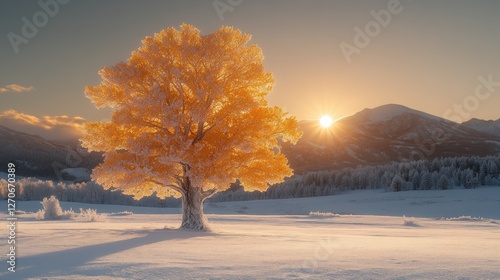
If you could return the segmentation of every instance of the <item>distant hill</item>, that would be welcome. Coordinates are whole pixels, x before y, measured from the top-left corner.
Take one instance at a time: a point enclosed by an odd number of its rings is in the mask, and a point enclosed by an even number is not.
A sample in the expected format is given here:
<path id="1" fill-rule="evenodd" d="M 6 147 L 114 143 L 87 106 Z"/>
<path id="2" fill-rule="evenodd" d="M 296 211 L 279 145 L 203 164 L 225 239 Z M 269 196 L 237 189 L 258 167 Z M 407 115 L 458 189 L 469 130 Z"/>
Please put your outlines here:
<path id="1" fill-rule="evenodd" d="M 350 166 L 384 164 L 396 161 L 428 159 L 451 156 L 478 156 L 495 155 L 500 153 L 500 136 L 494 135 L 452 122 L 448 120 L 419 111 L 401 105 L 390 104 L 370 109 L 365 109 L 353 115 L 344 118 L 336 122 L 329 128 L 322 128 L 317 121 L 300 121 L 300 127 L 305 133 L 296 146 L 285 143 L 283 151 L 298 174 L 308 171 L 335 169 Z"/>
<path id="2" fill-rule="evenodd" d="M 482 120 L 475 118 L 472 119 L 461 124 L 463 125 L 470 128 L 493 135 L 500 136 L 500 119 L 494 120 Z"/>
<path id="3" fill-rule="evenodd" d="M 77 167 L 91 169 L 98 165 L 102 158 L 101 154 L 97 153 L 89 153 L 82 149 L 77 139 L 65 142 L 59 142 L 49 141 L 39 136 L 25 133 L 10 129 L 4 126 L 0 126 L 0 162 L 1 166 L 6 166 L 10 162 L 16 163 L 16 174 L 23 176 L 34 176 L 44 178 L 58 179 L 62 174 L 61 170 L 66 168 Z"/>
<path id="4" fill-rule="evenodd" d="M 328 128 L 321 128 L 318 121 L 300 121 L 299 125 L 304 134 L 295 146 L 285 142 L 282 149 L 296 173 L 312 171 L 336 169 L 361 165 L 376 165 L 400 161 L 462 156 L 483 156 L 500 154 L 500 133 L 497 129 L 499 121 L 484 121 L 476 119 L 460 124 L 423 112 L 400 105 L 389 104 L 370 109 L 366 109 L 337 121 Z M 9 162 L 16 162 L 19 175 L 58 178 L 58 170 L 66 168 L 86 168 L 90 171 L 102 161 L 102 155 L 98 153 L 87 153 L 80 146 L 77 139 L 62 143 L 47 140 L 39 136 L 24 133 L 0 126 L 0 162 L 4 167 Z"/>

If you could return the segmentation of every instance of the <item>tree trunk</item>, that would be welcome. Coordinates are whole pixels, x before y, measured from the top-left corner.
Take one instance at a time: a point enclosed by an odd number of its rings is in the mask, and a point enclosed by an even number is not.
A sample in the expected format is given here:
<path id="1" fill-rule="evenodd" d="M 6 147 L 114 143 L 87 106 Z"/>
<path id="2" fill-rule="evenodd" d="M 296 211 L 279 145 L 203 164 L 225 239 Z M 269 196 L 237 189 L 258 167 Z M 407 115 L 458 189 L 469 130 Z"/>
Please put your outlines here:
<path id="1" fill-rule="evenodd" d="M 204 216 L 203 209 L 203 202 L 206 197 L 202 194 L 200 190 L 191 186 L 188 181 L 188 185 L 184 188 L 185 192 L 182 197 L 182 208 L 183 212 L 181 228 L 186 229 L 202 231 L 209 231 L 208 227 L 207 222 Z"/>

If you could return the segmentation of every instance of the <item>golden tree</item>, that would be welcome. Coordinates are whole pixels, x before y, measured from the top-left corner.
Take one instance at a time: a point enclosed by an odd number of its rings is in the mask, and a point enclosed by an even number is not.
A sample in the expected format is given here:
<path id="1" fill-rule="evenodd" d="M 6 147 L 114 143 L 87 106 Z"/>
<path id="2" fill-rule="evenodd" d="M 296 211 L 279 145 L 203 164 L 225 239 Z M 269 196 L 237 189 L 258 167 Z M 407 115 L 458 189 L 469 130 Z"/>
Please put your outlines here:
<path id="1" fill-rule="evenodd" d="M 116 187 L 138 198 L 155 193 L 160 197 L 181 195 L 183 207 L 182 227 L 200 230 L 207 230 L 203 214 L 203 201 L 237 180 L 247 189 L 264 190 L 271 184 L 280 182 L 292 173 L 286 158 L 281 152 L 280 141 L 296 142 L 300 136 L 296 119 L 277 107 L 268 107 L 265 97 L 272 89 L 274 82 L 272 74 L 264 71 L 262 50 L 257 46 L 249 43 L 251 36 L 229 27 L 222 27 L 212 34 L 202 35 L 194 26 L 183 24 L 179 30 L 169 28 L 143 40 L 138 50 L 133 52 L 127 62 L 122 62 L 110 67 L 104 67 L 99 73 L 103 80 L 99 86 L 87 86 L 85 93 L 97 108 L 108 106 L 114 109 L 111 120 L 105 123 L 93 122 L 85 124 L 86 133 L 82 140 L 84 146 L 90 150 L 104 152 L 104 162 L 93 170 L 92 178 L 106 188 Z"/>

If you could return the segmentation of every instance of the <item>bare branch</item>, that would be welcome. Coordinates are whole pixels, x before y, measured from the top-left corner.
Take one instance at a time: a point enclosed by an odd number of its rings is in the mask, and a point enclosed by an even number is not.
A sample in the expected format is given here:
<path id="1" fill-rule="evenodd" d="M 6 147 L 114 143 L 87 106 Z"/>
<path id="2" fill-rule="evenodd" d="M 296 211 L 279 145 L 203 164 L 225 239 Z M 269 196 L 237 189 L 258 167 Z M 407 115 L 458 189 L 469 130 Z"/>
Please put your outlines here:
<path id="1" fill-rule="evenodd" d="M 162 186 L 171 188 L 179 192 L 184 195 L 185 193 L 183 189 L 176 185 L 172 184 L 164 184 L 153 179 L 148 179 L 145 181 L 152 183 Z"/>
<path id="2" fill-rule="evenodd" d="M 202 193 L 203 199 L 207 199 L 211 197 L 217 193 L 219 191 L 215 188 L 205 191 L 202 190 Z"/>

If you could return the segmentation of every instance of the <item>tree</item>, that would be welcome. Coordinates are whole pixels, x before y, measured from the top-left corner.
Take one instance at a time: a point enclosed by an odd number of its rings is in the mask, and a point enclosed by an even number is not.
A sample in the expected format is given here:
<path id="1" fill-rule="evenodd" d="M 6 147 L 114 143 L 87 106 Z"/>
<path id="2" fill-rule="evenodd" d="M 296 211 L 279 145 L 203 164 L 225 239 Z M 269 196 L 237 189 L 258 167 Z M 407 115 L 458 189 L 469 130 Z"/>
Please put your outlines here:
<path id="1" fill-rule="evenodd" d="M 470 172 L 467 172 L 466 177 L 465 186 L 463 186 L 467 189 L 470 189 L 478 187 L 480 184 L 480 182 L 478 178 L 476 176 L 475 178 L 472 170 L 467 170 Z"/>
<path id="2" fill-rule="evenodd" d="M 488 167 L 488 174 L 492 176 L 493 177 L 497 177 L 499 175 L 499 171 L 497 166 L 493 160 L 489 160 Z"/>
<path id="3" fill-rule="evenodd" d="M 485 185 L 485 179 L 488 173 L 488 169 L 486 165 L 487 163 L 486 161 L 482 161 L 482 162 L 479 173 L 478 178 L 479 181 L 481 185 Z"/>
<path id="4" fill-rule="evenodd" d="M 419 189 L 420 181 L 420 175 L 418 170 L 412 169 L 410 172 L 410 181 L 412 185 L 412 189 L 414 190 L 418 190 Z"/>
<path id="5" fill-rule="evenodd" d="M 420 185 L 420 189 L 423 190 L 427 190 L 431 189 L 431 175 L 429 172 L 425 171 L 420 173 L 422 177 L 421 176 Z"/>
<path id="6" fill-rule="evenodd" d="M 169 28 L 143 40 L 138 50 L 133 52 L 127 62 L 122 62 L 110 67 L 104 67 L 100 72 L 103 81 L 98 86 L 87 86 L 85 93 L 97 108 L 108 107 L 113 109 L 112 119 L 107 122 L 93 122 L 85 124 L 86 132 L 82 140 L 83 146 L 92 151 L 104 151 L 104 162 L 93 170 L 92 178 L 106 188 L 116 187 L 138 198 L 154 193 L 161 198 L 172 195 L 181 195 L 183 207 L 182 228 L 207 230 L 203 215 L 203 201 L 237 180 L 248 189 L 265 190 L 271 184 L 282 182 L 284 178 L 293 174 L 285 156 L 281 152 L 280 141 L 295 143 L 301 137 L 296 119 L 277 107 L 268 107 L 265 97 L 272 89 L 274 82 L 272 74 L 264 71 L 262 50 L 254 44 L 248 45 L 251 36 L 229 27 L 222 27 L 210 35 L 200 35 L 200 31 L 192 26 L 184 24 L 179 30 Z"/>
<path id="7" fill-rule="evenodd" d="M 445 175 L 441 175 L 438 180 L 437 183 L 437 188 L 440 189 L 445 190 L 449 188 L 449 179 Z"/>
<path id="8" fill-rule="evenodd" d="M 391 190 L 397 192 L 402 191 L 405 183 L 404 179 L 399 175 L 395 175 L 395 176 L 392 181 L 390 187 Z"/>

